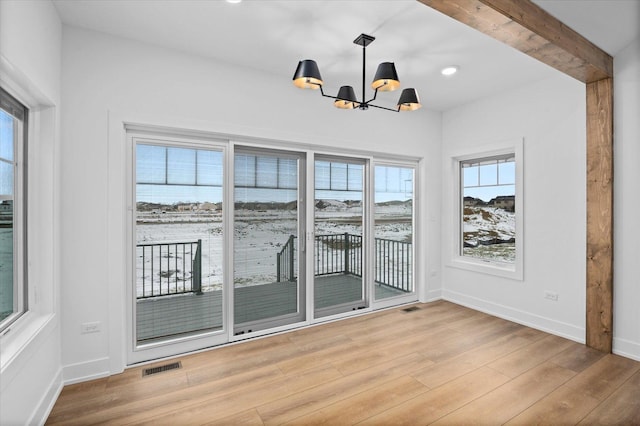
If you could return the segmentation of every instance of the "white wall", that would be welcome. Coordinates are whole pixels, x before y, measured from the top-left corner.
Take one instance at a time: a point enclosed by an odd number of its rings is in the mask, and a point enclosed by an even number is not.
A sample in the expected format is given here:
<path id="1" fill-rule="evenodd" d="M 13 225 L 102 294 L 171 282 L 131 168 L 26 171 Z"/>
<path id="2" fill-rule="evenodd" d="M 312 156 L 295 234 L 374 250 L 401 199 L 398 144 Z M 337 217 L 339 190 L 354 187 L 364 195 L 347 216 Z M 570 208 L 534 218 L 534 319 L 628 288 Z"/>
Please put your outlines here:
<path id="1" fill-rule="evenodd" d="M 443 116 L 443 161 L 442 234 L 443 292 L 444 298 L 487 312 L 579 341 L 584 341 L 585 315 L 585 281 L 586 199 L 585 180 L 586 170 L 585 89 L 583 84 L 559 73 L 555 77 L 445 112 Z M 453 204 L 451 157 L 466 152 L 473 153 L 482 145 L 524 138 L 524 193 L 516 196 L 524 196 L 524 281 L 509 279 L 457 268 L 450 265 L 457 223 L 457 214 Z M 545 289 L 558 293 L 558 301 L 543 299 Z"/>
<path id="2" fill-rule="evenodd" d="M 316 92 L 298 90 L 291 84 L 290 76 L 267 75 L 210 60 L 83 30 L 65 27 L 63 33 L 63 121 L 62 178 L 64 215 L 62 219 L 63 277 L 65 285 L 62 291 L 63 319 L 62 331 L 64 375 L 65 381 L 70 382 L 116 372 L 123 367 L 124 339 L 124 262 L 121 256 L 124 239 L 122 212 L 109 201 L 116 198 L 125 191 L 123 175 L 126 168 L 119 151 L 124 142 L 120 136 L 108 135 L 107 129 L 114 121 L 131 120 L 146 124 L 171 126 L 292 142 L 425 157 L 420 172 L 439 168 L 440 114 L 423 109 L 410 114 L 396 114 L 372 109 L 366 112 L 338 110 Z M 437 203 L 422 206 L 435 221 L 423 223 L 435 229 L 422 228 L 420 239 L 429 242 L 425 251 L 439 251 L 437 220 L 439 207 Z M 429 175 L 437 181 L 423 179 L 426 185 L 417 197 L 423 204 L 431 192 L 439 193 L 439 178 L 431 171 Z M 80 323 L 101 321 L 103 332 L 80 335 Z M 440 265 L 436 263 L 432 268 L 437 273 Z"/>
<path id="3" fill-rule="evenodd" d="M 638 213 L 640 212 L 640 169 L 638 165 L 640 157 L 640 38 L 616 55 L 614 59 L 614 324 L 614 335 L 613 348 L 614 352 L 640 361 L 640 273 L 640 222 Z"/>
<path id="4" fill-rule="evenodd" d="M 61 24 L 53 4 L 48 1 L 1 1 L 0 6 L 0 80 L 3 86 L 26 105 L 30 110 L 28 157 L 28 178 L 29 312 L 21 317 L 0 340 L 0 425 L 43 424 L 62 386 L 60 346 L 59 297 L 59 170 L 58 166 L 60 85 Z"/>

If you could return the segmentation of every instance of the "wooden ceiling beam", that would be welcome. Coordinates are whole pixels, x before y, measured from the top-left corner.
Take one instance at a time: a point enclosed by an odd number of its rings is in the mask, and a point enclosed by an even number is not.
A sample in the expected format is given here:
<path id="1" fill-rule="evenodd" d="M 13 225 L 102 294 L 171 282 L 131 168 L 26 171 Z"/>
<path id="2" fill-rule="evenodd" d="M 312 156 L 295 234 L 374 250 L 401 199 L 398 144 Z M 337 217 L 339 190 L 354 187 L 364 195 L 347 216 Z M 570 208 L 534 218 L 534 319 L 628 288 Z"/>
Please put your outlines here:
<path id="1" fill-rule="evenodd" d="M 593 82 L 613 76 L 613 60 L 611 56 L 535 4 L 528 0 L 417 0 L 422 3 L 476 29 L 525 53 L 556 69 L 585 83 Z"/>

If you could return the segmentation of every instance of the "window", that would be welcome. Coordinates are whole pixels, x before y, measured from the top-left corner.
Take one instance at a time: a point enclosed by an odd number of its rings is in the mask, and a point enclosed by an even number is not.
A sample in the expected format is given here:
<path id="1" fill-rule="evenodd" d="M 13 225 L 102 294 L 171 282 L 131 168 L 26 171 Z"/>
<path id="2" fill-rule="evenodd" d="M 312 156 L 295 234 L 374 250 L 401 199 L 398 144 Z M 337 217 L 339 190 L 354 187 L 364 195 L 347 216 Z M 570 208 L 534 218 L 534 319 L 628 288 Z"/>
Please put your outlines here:
<path id="1" fill-rule="evenodd" d="M 502 156 L 464 161 L 460 162 L 462 205 L 461 218 L 462 236 L 461 255 L 493 261 L 511 263 L 515 261 L 516 224 L 515 213 L 515 157 L 512 153 Z"/>
<path id="2" fill-rule="evenodd" d="M 414 168 L 409 166 L 381 165 L 376 165 L 374 169 L 374 180 L 375 184 L 374 199 L 374 287 L 376 300 L 406 295 L 414 292 L 414 254 L 414 193 Z"/>
<path id="3" fill-rule="evenodd" d="M 26 141 L 26 131 L 27 109 L 4 90 L 0 89 L 0 331 L 4 330 L 27 310 L 26 274 L 23 267 L 26 250 L 25 208 L 26 201 L 24 184 Z"/>
<path id="4" fill-rule="evenodd" d="M 501 144 L 485 151 L 453 158 L 457 184 L 456 199 L 455 204 L 457 213 L 456 238 L 453 262 L 453 266 L 523 280 L 522 264 L 523 254 L 522 234 L 523 224 L 522 191 L 523 147 L 522 141 Z"/>
<path id="5" fill-rule="evenodd" d="M 149 140 L 134 137 L 135 147 L 135 286 L 132 290 L 135 305 L 136 345 L 141 346 L 222 329 L 223 251 L 223 151 L 214 147 L 191 145 L 188 140 L 178 141 Z"/>

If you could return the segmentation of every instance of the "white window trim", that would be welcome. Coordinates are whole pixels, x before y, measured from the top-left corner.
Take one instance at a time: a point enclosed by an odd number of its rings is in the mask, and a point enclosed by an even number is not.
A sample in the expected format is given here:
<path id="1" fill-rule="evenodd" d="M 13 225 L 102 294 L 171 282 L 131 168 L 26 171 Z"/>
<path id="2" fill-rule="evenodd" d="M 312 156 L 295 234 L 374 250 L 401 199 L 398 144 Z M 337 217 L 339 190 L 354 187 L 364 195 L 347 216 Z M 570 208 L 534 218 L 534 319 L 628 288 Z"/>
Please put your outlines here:
<path id="1" fill-rule="evenodd" d="M 452 251 L 448 266 L 522 281 L 524 277 L 524 215 L 523 204 L 524 194 L 523 190 L 524 184 L 524 139 L 516 139 L 479 147 L 474 150 L 456 154 L 451 156 L 452 208 Z M 460 223 L 461 199 L 461 190 L 460 163 L 465 161 L 501 155 L 514 153 L 516 165 L 515 189 L 516 241 L 516 258 L 514 263 L 507 263 L 482 259 L 477 259 L 461 255 L 462 228 Z"/>
<path id="2" fill-rule="evenodd" d="M 33 222 L 41 217 L 31 214 L 38 211 L 39 203 L 33 201 L 38 200 L 43 191 L 51 191 L 33 183 L 39 180 L 33 178 L 35 173 L 34 160 L 40 154 L 39 147 L 48 144 L 55 145 L 57 141 L 57 107 L 33 82 L 0 54 L 0 85 L 10 94 L 28 109 L 27 130 L 28 139 L 26 152 L 21 153 L 27 165 L 27 181 L 31 183 L 28 188 L 23 188 L 23 194 L 27 199 L 29 214 L 20 226 L 24 228 L 33 228 Z M 0 333 L 0 374 L 3 378 L 0 382 L 0 392 L 4 391 L 6 385 L 12 382 L 28 364 L 28 357 L 21 356 L 47 338 L 57 325 L 55 288 L 59 285 L 57 276 L 52 276 L 49 281 L 30 280 L 26 289 L 27 307 L 21 315 Z M 20 251 L 22 265 L 17 273 L 22 274 L 26 272 L 28 276 L 33 277 L 34 268 L 28 258 L 31 254 Z M 27 247 L 33 247 L 34 234 L 27 234 Z M 24 173 L 19 173 L 18 179 L 25 179 Z M 20 217 L 24 216 L 21 210 Z"/>
<path id="3" fill-rule="evenodd" d="M 22 120 L 13 118 L 16 125 L 13 131 L 13 139 L 14 157 L 12 164 L 14 171 L 14 191 L 11 196 L 4 199 L 12 200 L 13 205 L 13 304 L 15 311 L 2 321 L 0 329 L 0 335 L 4 333 L 29 310 L 28 291 L 28 284 L 25 274 L 26 255 L 25 246 L 27 242 L 25 237 L 27 225 L 25 211 L 25 204 L 27 197 L 27 189 L 25 185 L 25 173 L 28 169 L 26 158 L 28 151 L 27 144 L 28 140 L 24 138 L 25 124 L 27 120 L 27 128 L 29 128 L 29 119 L 30 111 L 27 107 L 27 116 Z M 25 105 L 19 101 L 22 107 Z"/>

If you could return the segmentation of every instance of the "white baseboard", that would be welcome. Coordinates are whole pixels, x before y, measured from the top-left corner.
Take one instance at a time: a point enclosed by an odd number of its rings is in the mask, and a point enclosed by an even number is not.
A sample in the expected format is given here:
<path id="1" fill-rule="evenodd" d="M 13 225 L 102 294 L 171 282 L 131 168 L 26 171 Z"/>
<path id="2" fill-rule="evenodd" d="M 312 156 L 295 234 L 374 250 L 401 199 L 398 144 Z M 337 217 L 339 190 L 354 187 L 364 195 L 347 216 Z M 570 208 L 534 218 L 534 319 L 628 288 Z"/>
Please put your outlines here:
<path id="1" fill-rule="evenodd" d="M 499 304 L 485 300 L 448 290 L 443 290 L 442 299 L 482 312 L 517 323 L 581 343 L 585 344 L 585 329 L 569 324 Z"/>
<path id="2" fill-rule="evenodd" d="M 26 423 L 29 424 L 44 425 L 60 394 L 64 385 L 62 378 L 62 369 L 59 369 L 49 386 L 47 392 L 43 396 L 37 408 L 32 415 L 31 419 Z"/>
<path id="3" fill-rule="evenodd" d="M 420 300 L 420 302 L 425 303 L 440 300 L 443 298 L 442 293 L 442 289 L 439 289 L 435 290 L 431 290 L 427 291 L 425 296 L 423 300 Z"/>
<path id="4" fill-rule="evenodd" d="M 618 355 L 638 361 L 640 361 L 640 343 L 634 342 L 624 339 L 613 337 L 613 353 Z"/>
<path id="5" fill-rule="evenodd" d="M 110 374 L 110 365 L 108 357 L 105 357 L 89 361 L 68 365 L 63 367 L 63 372 L 64 384 L 67 385 L 86 381 L 109 376 Z"/>

